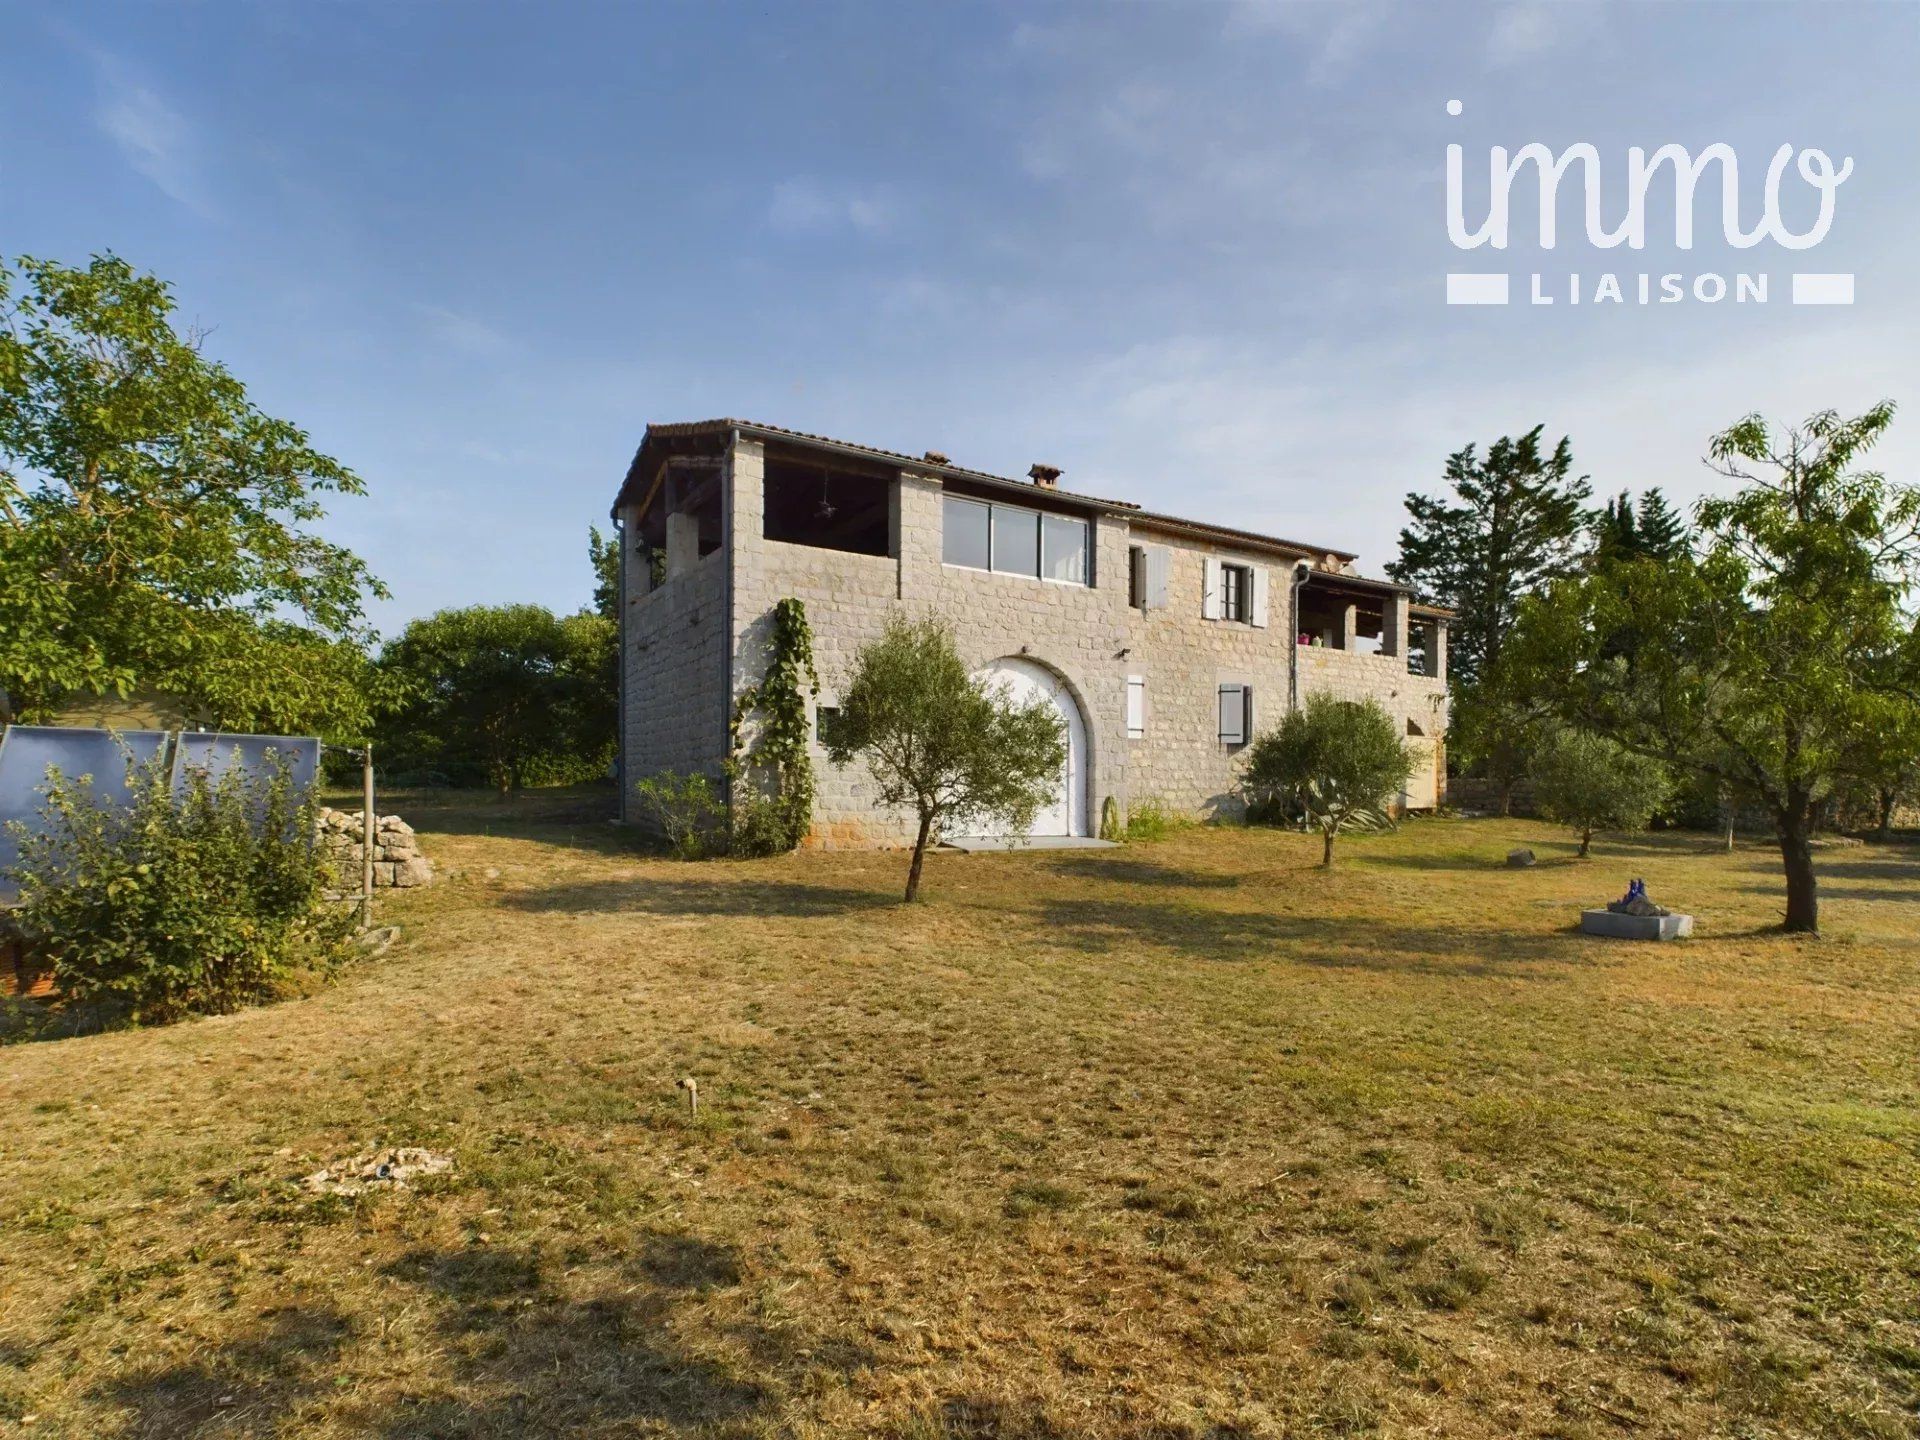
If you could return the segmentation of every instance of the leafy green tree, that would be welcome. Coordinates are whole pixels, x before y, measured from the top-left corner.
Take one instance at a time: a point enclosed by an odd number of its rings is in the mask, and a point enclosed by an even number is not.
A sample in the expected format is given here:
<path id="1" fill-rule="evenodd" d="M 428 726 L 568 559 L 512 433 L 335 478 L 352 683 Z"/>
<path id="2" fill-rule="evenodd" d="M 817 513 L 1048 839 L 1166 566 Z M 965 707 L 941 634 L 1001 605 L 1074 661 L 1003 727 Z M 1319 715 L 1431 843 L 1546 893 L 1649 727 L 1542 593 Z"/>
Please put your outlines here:
<path id="1" fill-rule="evenodd" d="M 617 701 L 612 673 L 616 642 L 612 623 L 591 611 L 561 618 L 539 605 L 519 604 L 446 610 L 410 623 L 383 651 L 378 664 L 402 699 L 383 715 L 376 737 L 392 767 L 437 768 L 454 777 L 476 773 L 504 794 L 534 780 L 582 780 L 604 771 L 612 751 Z"/>
<path id="2" fill-rule="evenodd" d="M 1259 800 L 1304 816 L 1323 837 L 1323 866 L 1333 866 L 1336 839 L 1342 832 L 1383 827 L 1391 823 L 1390 805 L 1414 770 L 1418 758 L 1405 742 L 1395 721 L 1375 702 L 1337 699 L 1324 693 L 1311 695 L 1304 706 L 1288 714 L 1279 726 L 1256 739 L 1249 756 L 1246 787 Z"/>
<path id="3" fill-rule="evenodd" d="M 1629 750 L 1601 736 L 1563 726 L 1548 728 L 1533 754 L 1531 766 L 1536 805 L 1545 817 L 1569 826 L 1580 834 L 1579 857 L 1588 858 L 1595 830 L 1637 831 L 1645 828 L 1654 812 L 1669 798 L 1672 784 L 1660 761 Z"/>
<path id="4" fill-rule="evenodd" d="M 880 638 L 860 648 L 841 698 L 838 719 L 824 738 L 830 758 L 838 766 L 864 755 L 884 805 L 913 808 L 919 824 L 904 898 L 916 899 L 929 839 L 946 825 L 966 820 L 1003 823 L 1015 831 L 1024 829 L 1055 786 L 1067 754 L 1058 714 L 1043 700 L 1020 706 L 966 671 L 949 627 L 933 617 L 916 620 L 894 613 Z"/>
<path id="5" fill-rule="evenodd" d="M 1817 814 L 1854 763 L 1865 738 L 1903 722 L 1914 700 L 1887 682 L 1882 657 L 1909 642 L 1903 608 L 1920 566 L 1920 491 L 1853 466 L 1891 424 L 1893 407 L 1885 402 L 1852 420 L 1826 410 L 1781 435 L 1752 415 L 1713 439 L 1709 461 L 1742 488 L 1699 506 L 1701 555 L 1664 564 L 1646 559 L 1595 566 L 1590 573 L 1560 581 L 1529 610 L 1515 652 L 1540 692 L 1566 721 L 1723 785 L 1730 797 L 1764 806 L 1780 844 L 1787 895 L 1785 929 L 1816 933 L 1819 903 L 1811 845 Z M 1642 640 L 1631 656 L 1611 652 L 1609 639 L 1632 625 Z"/>
<path id="6" fill-rule="evenodd" d="M 589 559 L 595 578 L 592 607 L 595 613 L 617 622 L 620 579 L 620 554 L 618 533 L 612 537 L 604 536 L 597 526 L 590 526 L 588 543 Z"/>
<path id="7" fill-rule="evenodd" d="M 370 714 L 363 601 L 385 593 L 358 558 L 312 533 L 328 493 L 361 495 L 362 482 L 342 465 L 312 448 L 304 431 L 255 409 L 238 379 L 203 355 L 196 336 L 175 331 L 173 298 L 164 283 L 107 254 L 78 269 L 28 257 L 0 271 L 0 707 L 20 718 L 45 718 L 69 696 L 155 692 L 179 698 L 223 727 L 262 726 L 346 736 L 365 733 Z"/>

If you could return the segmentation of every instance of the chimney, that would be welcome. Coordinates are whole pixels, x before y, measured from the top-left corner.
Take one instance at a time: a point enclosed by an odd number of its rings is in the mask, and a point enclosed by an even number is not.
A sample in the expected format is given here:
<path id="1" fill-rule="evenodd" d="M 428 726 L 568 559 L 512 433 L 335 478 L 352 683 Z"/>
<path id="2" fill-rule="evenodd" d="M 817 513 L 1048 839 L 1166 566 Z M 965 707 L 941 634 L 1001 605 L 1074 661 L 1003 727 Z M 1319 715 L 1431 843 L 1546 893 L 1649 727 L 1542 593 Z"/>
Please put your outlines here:
<path id="1" fill-rule="evenodd" d="M 929 463 L 942 466 L 947 466 L 951 464 L 950 456 L 935 450 L 926 450 L 923 455 L 923 460 Z"/>
<path id="2" fill-rule="evenodd" d="M 1030 477 L 1035 485 L 1047 489 L 1054 489 L 1062 472 L 1060 467 L 1037 463 L 1028 470 Z"/>

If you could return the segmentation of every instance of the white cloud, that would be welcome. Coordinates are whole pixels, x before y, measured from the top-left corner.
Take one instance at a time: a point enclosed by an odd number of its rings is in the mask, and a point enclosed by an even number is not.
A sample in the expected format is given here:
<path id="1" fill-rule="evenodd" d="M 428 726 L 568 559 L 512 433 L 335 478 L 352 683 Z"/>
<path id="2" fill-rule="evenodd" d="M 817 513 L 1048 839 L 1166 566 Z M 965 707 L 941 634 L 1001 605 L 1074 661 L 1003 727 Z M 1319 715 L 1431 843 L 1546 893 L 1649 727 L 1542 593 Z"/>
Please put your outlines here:
<path id="1" fill-rule="evenodd" d="M 1295 0 L 1238 0 L 1227 9 L 1227 32 L 1278 30 L 1296 42 L 1309 85 L 1326 86 L 1346 78 L 1351 71 L 1390 31 L 1390 25 L 1400 7 L 1396 0 L 1350 0 L 1341 4 L 1305 4 Z"/>
<path id="2" fill-rule="evenodd" d="M 473 316 L 444 307 L 414 301 L 410 307 L 420 319 L 431 336 L 444 347 L 483 357 L 496 357 L 506 353 L 513 348 L 510 340 L 487 322 Z"/>
<path id="3" fill-rule="evenodd" d="M 1553 52 L 1590 41 L 1602 18 L 1596 8 L 1579 0 L 1521 0 L 1502 9 L 1495 19 L 1488 39 L 1487 56 L 1489 66 L 1500 68 L 1531 63 Z"/>
<path id="4" fill-rule="evenodd" d="M 807 177 L 795 177 L 776 184 L 767 217 L 771 227 L 781 233 L 816 235 L 846 231 L 877 236 L 892 229 L 898 218 L 898 207 L 890 195 L 880 188 L 838 184 Z"/>
<path id="5" fill-rule="evenodd" d="M 104 56 L 99 61 L 101 95 L 93 117 L 100 130 L 115 143 L 128 163 L 176 202 L 205 217 L 214 213 L 200 172 L 197 137 L 190 123 L 156 91 L 137 79 L 123 62 Z"/>

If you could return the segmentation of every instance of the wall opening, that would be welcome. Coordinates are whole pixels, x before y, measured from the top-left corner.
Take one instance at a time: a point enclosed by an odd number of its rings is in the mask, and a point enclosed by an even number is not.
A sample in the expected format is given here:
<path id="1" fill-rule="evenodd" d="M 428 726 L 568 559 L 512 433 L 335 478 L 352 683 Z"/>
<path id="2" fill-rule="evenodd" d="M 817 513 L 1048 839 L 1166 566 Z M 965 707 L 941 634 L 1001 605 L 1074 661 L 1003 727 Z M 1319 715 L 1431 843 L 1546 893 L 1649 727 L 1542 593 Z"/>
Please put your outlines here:
<path id="1" fill-rule="evenodd" d="M 890 512 L 892 480 L 826 465 L 768 457 L 765 464 L 763 536 L 769 540 L 881 557 L 891 554 Z"/>

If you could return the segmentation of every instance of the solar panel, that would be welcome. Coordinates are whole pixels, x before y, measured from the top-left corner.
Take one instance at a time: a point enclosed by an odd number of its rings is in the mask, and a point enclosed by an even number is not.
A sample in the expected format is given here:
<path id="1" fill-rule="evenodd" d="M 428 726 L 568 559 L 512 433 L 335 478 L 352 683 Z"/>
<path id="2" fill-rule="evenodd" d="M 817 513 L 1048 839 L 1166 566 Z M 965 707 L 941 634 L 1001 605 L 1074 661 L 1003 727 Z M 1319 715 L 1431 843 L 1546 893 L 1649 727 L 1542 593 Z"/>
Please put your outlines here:
<path id="1" fill-rule="evenodd" d="M 127 803 L 130 793 L 128 783 L 131 766 L 149 763 L 159 755 L 168 738 L 166 732 L 143 730 L 115 732 L 83 728 L 14 725 L 7 727 L 0 739 L 0 872 L 12 866 L 18 855 L 18 842 L 8 822 L 16 821 L 37 832 L 43 827 L 41 813 L 49 767 L 57 767 L 69 780 L 88 776 L 91 793 L 98 803 Z M 0 904 L 17 900 L 17 886 L 0 873 Z"/>
<path id="2" fill-rule="evenodd" d="M 214 732 L 183 732 L 176 743 L 171 783 L 174 795 L 183 795 L 193 772 L 202 772 L 214 785 L 231 769 L 238 765 L 255 778 L 267 779 L 275 756 L 286 766 L 296 794 L 303 794 L 312 787 L 318 775 L 321 745 L 317 738 L 268 736 Z"/>

